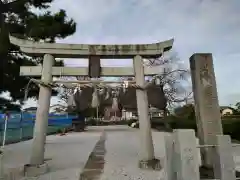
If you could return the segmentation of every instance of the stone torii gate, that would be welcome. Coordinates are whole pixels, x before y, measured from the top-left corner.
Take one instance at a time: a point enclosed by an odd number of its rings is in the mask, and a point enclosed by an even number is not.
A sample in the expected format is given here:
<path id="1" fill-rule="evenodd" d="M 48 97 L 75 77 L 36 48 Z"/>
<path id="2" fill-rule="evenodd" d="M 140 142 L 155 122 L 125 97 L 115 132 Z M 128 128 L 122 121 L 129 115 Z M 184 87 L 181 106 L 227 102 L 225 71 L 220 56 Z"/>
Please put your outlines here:
<path id="1" fill-rule="evenodd" d="M 35 56 L 44 57 L 43 64 L 42 66 L 24 66 L 20 68 L 20 76 L 41 76 L 41 81 L 47 84 L 52 83 L 52 76 L 58 75 L 67 76 L 87 76 L 95 78 L 102 76 L 135 76 L 136 85 L 141 86 L 145 85 L 144 75 L 156 75 L 162 72 L 160 66 L 154 67 L 144 67 L 142 58 L 156 58 L 161 56 L 165 51 L 169 51 L 173 45 L 173 39 L 166 41 L 153 44 L 146 44 L 106 45 L 65 44 L 55 43 L 42 43 L 19 39 L 10 35 L 11 43 L 20 47 L 21 51 L 30 56 Z M 47 166 L 44 162 L 44 157 L 45 145 L 48 121 L 48 117 L 51 94 L 51 90 L 48 86 L 41 85 L 40 88 L 38 104 L 32 148 L 32 152 L 29 165 L 25 166 L 25 172 L 27 173 L 31 172 L 36 174 L 47 170 Z M 141 148 L 139 148 L 140 153 L 140 164 L 146 165 L 154 159 L 154 150 L 153 146 L 150 121 L 148 113 L 148 100 L 146 90 L 136 89 L 138 113 L 140 125 L 140 134 Z M 89 58 L 89 68 L 81 67 L 54 67 L 54 58 Z M 100 58 L 111 59 L 128 59 L 133 58 L 133 68 L 100 67 Z"/>

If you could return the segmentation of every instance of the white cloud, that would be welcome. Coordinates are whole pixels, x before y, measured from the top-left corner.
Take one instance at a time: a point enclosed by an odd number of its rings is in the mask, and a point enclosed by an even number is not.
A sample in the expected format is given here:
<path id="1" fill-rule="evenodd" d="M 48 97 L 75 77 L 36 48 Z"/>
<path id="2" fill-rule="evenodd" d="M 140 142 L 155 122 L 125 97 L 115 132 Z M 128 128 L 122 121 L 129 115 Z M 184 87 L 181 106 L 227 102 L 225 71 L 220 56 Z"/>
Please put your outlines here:
<path id="1" fill-rule="evenodd" d="M 145 0 L 130 0 L 126 1 L 118 0 L 90 0 L 86 1 L 82 0 L 55 0 L 51 8 L 52 10 L 65 9 L 68 15 L 77 22 L 77 32 L 72 36 L 64 40 L 59 40 L 60 42 L 71 43 L 140 43 L 149 43 L 166 40 L 175 37 L 174 48 L 178 53 L 181 59 L 188 65 L 188 60 L 191 55 L 196 52 L 209 52 L 213 53 L 216 76 L 217 80 L 220 104 L 229 104 L 233 102 L 231 96 L 240 101 L 240 94 L 236 96 L 240 88 L 240 81 L 235 80 L 240 74 L 237 67 L 240 67 L 239 57 L 240 38 L 239 32 L 240 28 L 240 13 L 239 9 L 240 5 L 240 0 Z M 133 63 L 129 60 L 101 60 L 104 66 L 129 66 Z M 68 65 L 77 66 L 87 65 L 87 61 L 82 62 L 76 59 L 67 61 Z M 232 84 L 234 80 L 234 88 L 230 88 Z"/>

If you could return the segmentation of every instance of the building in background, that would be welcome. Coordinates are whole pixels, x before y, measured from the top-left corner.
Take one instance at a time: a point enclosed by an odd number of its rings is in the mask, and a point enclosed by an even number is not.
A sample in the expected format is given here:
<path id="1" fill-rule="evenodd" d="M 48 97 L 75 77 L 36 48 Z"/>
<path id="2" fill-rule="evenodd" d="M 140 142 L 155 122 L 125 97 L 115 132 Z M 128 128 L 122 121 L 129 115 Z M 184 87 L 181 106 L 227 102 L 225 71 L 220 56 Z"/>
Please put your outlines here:
<path id="1" fill-rule="evenodd" d="M 67 114 L 67 107 L 61 104 L 57 104 L 50 106 L 49 111 L 49 113 L 62 114 Z"/>
<path id="2" fill-rule="evenodd" d="M 233 115 L 233 114 L 235 110 L 234 108 L 227 106 L 220 106 L 220 110 L 221 116 L 232 115 Z"/>
<path id="3" fill-rule="evenodd" d="M 37 110 L 37 107 L 31 107 L 23 109 L 24 112 L 27 112 L 31 114 L 36 114 Z"/>

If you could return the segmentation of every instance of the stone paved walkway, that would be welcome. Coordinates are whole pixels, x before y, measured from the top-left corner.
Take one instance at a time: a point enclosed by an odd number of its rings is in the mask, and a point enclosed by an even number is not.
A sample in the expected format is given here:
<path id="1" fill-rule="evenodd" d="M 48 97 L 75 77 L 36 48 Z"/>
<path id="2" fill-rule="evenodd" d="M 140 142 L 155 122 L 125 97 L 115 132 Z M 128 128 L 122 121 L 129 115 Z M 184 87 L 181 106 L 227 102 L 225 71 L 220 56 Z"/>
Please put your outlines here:
<path id="1" fill-rule="evenodd" d="M 94 180 L 98 180 L 103 172 L 104 167 L 105 163 L 105 158 L 106 150 L 105 146 L 106 136 L 104 132 L 96 145 L 94 149 L 90 155 L 88 160 L 83 171 L 80 175 L 80 180 L 90 180 L 88 179 Z"/>
<path id="2" fill-rule="evenodd" d="M 73 133 L 66 136 L 49 136 L 47 139 L 46 154 L 46 158 L 50 167 L 50 172 L 39 177 L 33 178 L 22 178 L 22 180 L 101 180 L 164 180 L 164 168 L 158 171 L 148 170 L 143 170 L 138 168 L 138 159 L 139 161 L 138 153 L 141 146 L 139 139 L 139 130 L 131 128 L 127 126 L 109 126 L 107 127 L 90 127 L 87 132 L 79 133 Z M 20 167 L 29 162 L 30 149 L 31 141 L 27 141 L 16 144 L 8 145 L 6 148 L 4 160 L 5 167 L 12 168 Z M 153 136 L 156 158 L 163 162 L 165 156 L 164 143 L 164 136 L 169 135 L 168 133 L 153 131 Z M 240 160 L 240 147 L 235 147 L 234 152 L 237 169 L 239 168 Z M 15 178 L 15 180 L 19 180 L 21 178 Z"/>
<path id="3" fill-rule="evenodd" d="M 139 134 L 138 129 L 134 129 L 127 126 L 109 126 L 107 127 L 100 127 L 98 128 L 105 132 L 102 138 L 102 141 L 99 141 L 94 150 L 92 156 L 89 160 L 82 175 L 80 180 L 138 180 L 161 179 L 163 176 L 163 170 L 159 171 L 147 170 L 143 170 L 138 168 L 138 149 L 142 147 L 139 144 Z M 156 150 L 156 157 L 162 160 L 164 157 L 164 148 L 162 148 L 163 138 L 166 133 L 157 132 L 153 132 L 153 137 Z"/>
<path id="4" fill-rule="evenodd" d="M 70 133 L 65 136 L 61 136 L 57 135 L 47 137 L 45 157 L 48 163 L 50 168 L 50 172 L 46 174 L 39 177 L 33 178 L 21 178 L 18 172 L 22 171 L 24 164 L 28 164 L 31 151 L 31 145 L 32 141 L 27 141 L 15 144 L 7 145 L 4 154 L 4 160 L 5 172 L 9 172 L 11 170 L 15 172 L 15 179 L 13 178 L 10 180 L 35 180 L 33 179 L 40 180 L 79 180 L 80 173 L 82 172 L 90 154 L 100 137 L 101 132 L 84 132 L 82 133 Z M 7 180 L 6 178 L 3 180 Z"/>

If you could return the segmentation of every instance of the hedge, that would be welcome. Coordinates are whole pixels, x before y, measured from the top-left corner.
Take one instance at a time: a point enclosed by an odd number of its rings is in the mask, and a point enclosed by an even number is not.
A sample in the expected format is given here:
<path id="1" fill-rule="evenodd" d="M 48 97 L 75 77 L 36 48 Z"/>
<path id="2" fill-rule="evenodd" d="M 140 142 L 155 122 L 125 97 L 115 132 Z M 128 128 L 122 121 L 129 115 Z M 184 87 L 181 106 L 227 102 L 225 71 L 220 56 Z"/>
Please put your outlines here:
<path id="1" fill-rule="evenodd" d="M 240 119 L 229 119 L 225 120 L 222 120 L 223 130 L 224 134 L 226 134 L 230 135 L 232 139 L 239 140 L 240 140 Z M 171 129 L 194 129 L 196 132 L 197 130 L 196 120 L 189 120 L 177 118 L 172 117 L 169 119 L 168 117 L 166 120 L 169 125 Z M 160 120 L 152 120 L 152 128 L 154 128 L 160 130 L 161 127 L 164 126 L 164 120 L 162 119 L 158 119 Z"/>
<path id="2" fill-rule="evenodd" d="M 164 130 L 170 131 L 173 129 L 193 129 L 197 132 L 197 128 L 196 121 L 194 120 L 182 119 L 177 117 L 171 116 L 165 120 L 162 118 L 155 118 L 151 119 L 151 127 L 158 130 Z M 223 128 L 224 134 L 226 134 L 230 135 L 232 139 L 239 140 L 240 142 L 240 119 L 228 119 L 222 121 Z M 132 122 L 136 122 L 139 120 L 134 119 L 130 120 L 112 121 L 98 121 L 94 119 L 91 119 L 86 122 L 87 127 L 88 126 L 97 126 L 120 125 L 126 125 L 131 126 Z M 166 121 L 169 126 L 170 129 L 166 129 Z"/>
<path id="3" fill-rule="evenodd" d="M 99 119 L 99 121 L 95 119 L 90 119 L 86 121 L 86 125 L 89 126 L 101 126 L 116 125 L 129 125 L 134 121 L 129 120 L 113 121 L 100 121 Z"/>

